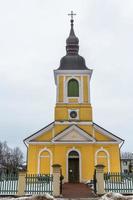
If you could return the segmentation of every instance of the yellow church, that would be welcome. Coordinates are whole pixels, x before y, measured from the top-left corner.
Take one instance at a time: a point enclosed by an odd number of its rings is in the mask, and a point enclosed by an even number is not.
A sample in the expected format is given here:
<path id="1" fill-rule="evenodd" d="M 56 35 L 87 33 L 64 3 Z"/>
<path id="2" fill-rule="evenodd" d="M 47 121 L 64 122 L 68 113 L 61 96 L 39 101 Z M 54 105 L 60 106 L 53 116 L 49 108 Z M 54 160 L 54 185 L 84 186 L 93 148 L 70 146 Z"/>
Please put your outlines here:
<path id="1" fill-rule="evenodd" d="M 92 74 L 92 70 L 87 67 L 84 58 L 78 54 L 79 50 L 79 41 L 74 32 L 74 21 L 72 16 L 70 23 L 71 22 L 70 34 L 66 41 L 66 55 L 61 59 L 59 68 L 54 70 L 54 76 L 56 87 L 56 101 L 54 117 L 54 121 L 30 136 L 25 139 L 24 142 L 27 147 L 27 173 L 32 174 L 52 174 L 52 164 L 60 164 L 62 168 L 62 173 L 64 177 L 64 182 L 85 182 L 93 178 L 94 171 L 96 164 L 103 164 L 105 167 L 105 172 L 121 172 L 120 163 L 120 147 L 124 141 L 119 137 L 113 134 L 97 124 L 93 121 L 92 110 L 90 99 L 90 82 Z"/>

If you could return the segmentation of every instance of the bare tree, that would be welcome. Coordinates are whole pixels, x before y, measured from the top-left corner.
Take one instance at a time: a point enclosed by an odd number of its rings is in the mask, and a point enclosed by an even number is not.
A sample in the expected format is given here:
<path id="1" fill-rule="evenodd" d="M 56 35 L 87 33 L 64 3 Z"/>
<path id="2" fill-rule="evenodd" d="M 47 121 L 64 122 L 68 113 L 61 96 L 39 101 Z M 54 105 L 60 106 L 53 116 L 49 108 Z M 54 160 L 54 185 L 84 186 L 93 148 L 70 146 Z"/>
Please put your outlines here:
<path id="1" fill-rule="evenodd" d="M 16 173 L 17 172 L 20 165 L 22 165 L 23 161 L 23 154 L 19 147 L 16 147 L 12 149 L 7 145 L 7 142 L 0 142 L 0 164 L 6 168 L 7 173 L 12 172 Z"/>
<path id="2" fill-rule="evenodd" d="M 16 169 L 21 165 L 23 164 L 23 154 L 19 147 L 15 147 L 12 151 L 11 158 L 11 165 L 14 172 L 15 170 Z"/>

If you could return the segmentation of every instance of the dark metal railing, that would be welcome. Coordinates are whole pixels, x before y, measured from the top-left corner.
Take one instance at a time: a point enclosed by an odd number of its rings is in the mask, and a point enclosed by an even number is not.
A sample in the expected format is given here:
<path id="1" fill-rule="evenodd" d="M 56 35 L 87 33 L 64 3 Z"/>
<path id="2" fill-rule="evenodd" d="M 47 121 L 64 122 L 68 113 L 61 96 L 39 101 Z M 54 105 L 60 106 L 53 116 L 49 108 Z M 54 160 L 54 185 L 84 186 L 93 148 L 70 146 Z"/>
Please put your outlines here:
<path id="1" fill-rule="evenodd" d="M 133 172 L 132 174 L 118 173 L 105 173 L 104 175 L 105 187 L 105 191 L 108 192 L 118 192 L 124 194 L 133 194 Z"/>

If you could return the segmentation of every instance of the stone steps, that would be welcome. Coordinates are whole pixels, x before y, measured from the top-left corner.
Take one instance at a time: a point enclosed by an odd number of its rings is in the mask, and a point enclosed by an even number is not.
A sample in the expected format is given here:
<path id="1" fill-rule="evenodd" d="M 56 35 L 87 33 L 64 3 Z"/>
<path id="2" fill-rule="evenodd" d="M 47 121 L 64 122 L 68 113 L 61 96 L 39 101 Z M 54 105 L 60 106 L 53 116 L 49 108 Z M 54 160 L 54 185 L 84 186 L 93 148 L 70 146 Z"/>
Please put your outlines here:
<path id="1" fill-rule="evenodd" d="M 65 183 L 64 185 L 63 183 L 62 192 L 62 198 L 67 199 L 87 199 L 89 198 L 91 200 L 90 198 L 94 199 L 96 196 L 93 191 L 88 185 L 81 183 Z"/>

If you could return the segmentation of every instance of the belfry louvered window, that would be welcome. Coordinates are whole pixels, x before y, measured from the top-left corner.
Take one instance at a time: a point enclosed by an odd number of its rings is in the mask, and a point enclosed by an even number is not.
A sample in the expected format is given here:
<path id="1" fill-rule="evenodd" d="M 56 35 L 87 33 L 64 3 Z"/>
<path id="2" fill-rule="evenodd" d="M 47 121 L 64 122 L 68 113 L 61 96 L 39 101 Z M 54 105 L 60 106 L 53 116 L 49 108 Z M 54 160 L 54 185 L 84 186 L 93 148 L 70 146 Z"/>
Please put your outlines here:
<path id="1" fill-rule="evenodd" d="M 67 89 L 68 95 L 68 97 L 79 97 L 79 84 L 77 80 L 76 79 L 72 79 L 70 80 L 69 80 Z"/>

